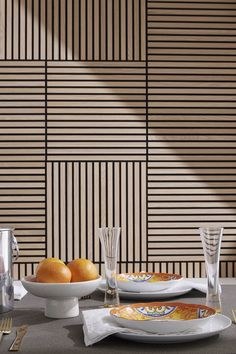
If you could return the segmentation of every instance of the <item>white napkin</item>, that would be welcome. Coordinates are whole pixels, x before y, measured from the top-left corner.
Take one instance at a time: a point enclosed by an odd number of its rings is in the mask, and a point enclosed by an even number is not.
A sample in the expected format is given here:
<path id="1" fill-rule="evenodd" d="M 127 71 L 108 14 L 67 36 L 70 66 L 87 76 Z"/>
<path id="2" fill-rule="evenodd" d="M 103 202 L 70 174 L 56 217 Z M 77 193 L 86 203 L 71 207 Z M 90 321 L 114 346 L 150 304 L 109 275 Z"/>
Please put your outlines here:
<path id="1" fill-rule="evenodd" d="M 113 334 L 125 332 L 126 333 L 134 333 L 140 335 L 145 335 L 157 337 L 155 336 L 159 335 L 163 335 L 167 333 L 155 333 L 147 332 L 142 330 L 127 328 L 121 326 L 111 317 L 109 313 L 111 309 L 103 308 L 102 309 L 88 310 L 82 312 L 83 322 L 84 341 L 86 346 L 90 346 Z M 176 331 L 172 333 L 170 332 L 167 334 L 175 334 L 175 335 L 183 333 Z M 191 329 L 183 332 L 186 333 L 193 333 L 193 329 Z M 195 330 L 200 328 L 196 327 Z"/>
<path id="2" fill-rule="evenodd" d="M 172 287 L 171 286 L 171 291 L 172 289 L 177 290 L 181 290 L 182 288 L 185 289 L 186 287 L 190 287 L 204 293 L 208 292 L 207 291 L 207 285 L 206 281 L 202 280 L 199 281 L 195 279 L 189 279 L 185 278 L 185 279 L 179 282 L 177 282 L 177 284 Z"/>
<path id="3" fill-rule="evenodd" d="M 92 345 L 113 334 L 118 333 L 130 331 L 133 331 L 126 328 L 122 327 L 113 320 L 109 314 L 110 310 L 111 309 L 103 308 L 102 309 L 88 310 L 82 312 L 83 320 L 84 341 L 86 346 Z"/>
<path id="4" fill-rule="evenodd" d="M 14 300 L 20 300 L 26 295 L 27 291 L 23 286 L 21 282 L 22 281 L 17 280 L 13 282 L 14 292 Z"/>
<path id="5" fill-rule="evenodd" d="M 207 293 L 207 280 L 206 278 L 202 279 L 204 278 L 185 278 L 183 281 L 176 285 L 179 288 L 177 289 L 181 289 L 181 286 L 184 285 L 192 287 L 192 288 L 204 293 Z M 220 293 L 222 292 L 221 285 L 220 283 L 219 285 L 219 289 Z M 175 288 L 176 290 L 176 287 Z"/>

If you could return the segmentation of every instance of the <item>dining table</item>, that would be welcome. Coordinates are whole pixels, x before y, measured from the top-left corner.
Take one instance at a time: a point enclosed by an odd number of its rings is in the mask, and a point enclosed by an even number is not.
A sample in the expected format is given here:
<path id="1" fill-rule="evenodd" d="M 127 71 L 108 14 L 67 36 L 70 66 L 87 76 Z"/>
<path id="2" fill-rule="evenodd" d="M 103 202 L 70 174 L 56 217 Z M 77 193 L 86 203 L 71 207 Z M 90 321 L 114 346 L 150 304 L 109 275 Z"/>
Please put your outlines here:
<path id="1" fill-rule="evenodd" d="M 190 342 L 180 343 L 168 343 L 164 344 L 158 343 L 153 344 L 149 343 L 139 343 L 122 339 L 113 335 L 102 340 L 91 346 L 86 347 L 84 343 L 82 314 L 83 310 L 95 309 L 103 307 L 104 295 L 101 291 L 97 290 L 87 299 L 79 299 L 80 311 L 79 316 L 65 319 L 56 319 L 44 317 L 44 299 L 32 295 L 28 293 L 19 301 L 15 301 L 14 310 L 0 316 L 0 318 L 12 316 L 13 320 L 13 329 L 11 333 L 3 336 L 3 340 L 0 344 L 0 353 L 8 353 L 8 350 L 15 337 L 16 332 L 16 328 L 24 324 L 28 324 L 28 331 L 23 339 L 19 353 L 26 354 L 39 354 L 43 353 L 52 354 L 88 353 L 101 354 L 110 353 L 114 354 L 123 353 L 164 353 L 213 354 L 232 354 L 236 353 L 236 324 L 232 323 L 231 326 L 219 334 L 211 337 Z M 222 295 L 221 293 L 222 307 L 221 312 L 232 319 L 232 308 L 236 306 L 236 279 L 229 278 L 221 282 L 222 286 Z M 206 294 L 196 290 L 192 290 L 186 294 L 166 301 L 177 301 L 189 303 L 205 304 Z M 127 304 L 141 301 L 121 299 L 121 304 Z"/>

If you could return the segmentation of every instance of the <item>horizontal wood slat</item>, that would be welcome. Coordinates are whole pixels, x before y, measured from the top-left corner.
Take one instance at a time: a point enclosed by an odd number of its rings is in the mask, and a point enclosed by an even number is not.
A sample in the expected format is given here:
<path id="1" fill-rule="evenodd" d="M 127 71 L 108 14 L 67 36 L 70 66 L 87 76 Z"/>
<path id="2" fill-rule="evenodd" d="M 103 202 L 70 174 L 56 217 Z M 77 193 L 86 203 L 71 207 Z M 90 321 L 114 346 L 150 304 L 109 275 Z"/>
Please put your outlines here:
<path id="1" fill-rule="evenodd" d="M 14 267 L 15 277 L 19 277 L 18 270 L 21 266 L 22 262 L 36 263 L 46 256 L 46 241 L 45 237 L 46 217 L 45 176 L 45 75 L 44 62 L 28 62 L 16 61 L 12 62 L 0 61 L 0 68 L 0 148 L 0 224 L 15 227 L 15 235 L 18 241 L 20 250 L 20 256 L 17 263 Z M 15 80 L 18 86 L 5 85 L 11 83 L 11 79 Z"/>
<path id="2" fill-rule="evenodd" d="M 20 256 L 17 263 L 28 261 L 33 263 L 38 261 L 46 256 L 45 221 L 45 213 L 45 162 L 32 162 L 30 167 L 26 166 L 24 162 L 20 161 L 21 162 L 8 162 L 5 164 L 0 166 L 1 173 L 0 194 L 0 225 L 8 225 L 15 228 L 15 235 L 18 241 L 20 250 Z M 14 182 L 9 182 L 13 178 L 14 176 Z M 24 174 L 20 171 L 24 169 Z"/>
<path id="3" fill-rule="evenodd" d="M 28 62 L 27 66 L 21 61 L 10 62 L 0 61 L 0 68 L 0 142 L 1 146 L 0 153 L 0 161 L 22 161 L 22 168 L 24 168 L 24 161 L 45 161 L 45 70 L 44 63 L 37 62 Z M 10 83 L 12 77 L 18 85 L 15 87 L 5 86 L 5 82 Z M 18 183 L 19 187 L 24 187 Z"/>
<path id="4" fill-rule="evenodd" d="M 152 269 L 159 270 L 179 270 L 183 274 L 190 274 L 197 276 L 204 276 L 204 260 L 198 227 L 210 224 L 222 224 L 225 228 L 221 256 L 221 274 L 235 274 L 234 264 L 236 249 L 233 240 L 235 220 L 235 149 L 236 145 L 235 134 L 235 93 L 234 88 L 236 61 L 234 48 L 235 44 L 235 3 L 220 1 L 190 1 L 186 2 L 176 1 L 150 1 L 148 7 L 148 133 L 148 262 L 158 262 Z"/>
<path id="5" fill-rule="evenodd" d="M 48 121 L 47 125 L 48 139 L 48 160 L 87 160 L 140 160 L 145 161 L 146 157 L 146 98 L 145 65 L 141 63 L 120 63 L 116 65 L 115 63 L 100 62 L 98 66 L 96 62 L 86 63 L 82 62 L 70 64 L 70 62 L 54 62 L 48 62 L 47 77 L 48 81 L 47 98 L 47 107 Z M 64 91 L 65 82 L 68 87 Z M 60 143 L 63 138 L 63 147 Z M 74 86 L 70 87 L 73 81 Z M 81 84 L 86 85 L 85 89 Z"/>

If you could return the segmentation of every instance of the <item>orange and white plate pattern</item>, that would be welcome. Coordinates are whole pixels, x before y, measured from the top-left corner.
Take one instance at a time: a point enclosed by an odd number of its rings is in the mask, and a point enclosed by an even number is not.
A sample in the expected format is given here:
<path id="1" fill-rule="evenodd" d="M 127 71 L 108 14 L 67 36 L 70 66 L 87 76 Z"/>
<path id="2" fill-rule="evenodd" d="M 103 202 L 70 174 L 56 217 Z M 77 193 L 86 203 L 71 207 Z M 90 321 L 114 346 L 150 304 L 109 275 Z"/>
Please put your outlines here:
<path id="1" fill-rule="evenodd" d="M 178 302 L 152 302 L 150 303 L 141 303 L 121 306 L 110 311 L 111 316 L 123 326 L 130 328 L 139 329 L 154 333 L 161 331 L 161 333 L 181 331 L 188 330 L 193 327 L 205 325 L 208 319 L 215 315 L 216 311 L 212 308 L 203 305 L 195 304 L 189 304 Z"/>
<path id="2" fill-rule="evenodd" d="M 117 279 L 118 287 L 123 290 L 128 291 L 135 292 L 152 291 L 156 291 L 165 290 L 175 285 L 178 281 L 184 280 L 182 276 L 178 274 L 163 273 L 145 272 L 138 272 L 134 273 L 122 273 L 117 275 Z"/>

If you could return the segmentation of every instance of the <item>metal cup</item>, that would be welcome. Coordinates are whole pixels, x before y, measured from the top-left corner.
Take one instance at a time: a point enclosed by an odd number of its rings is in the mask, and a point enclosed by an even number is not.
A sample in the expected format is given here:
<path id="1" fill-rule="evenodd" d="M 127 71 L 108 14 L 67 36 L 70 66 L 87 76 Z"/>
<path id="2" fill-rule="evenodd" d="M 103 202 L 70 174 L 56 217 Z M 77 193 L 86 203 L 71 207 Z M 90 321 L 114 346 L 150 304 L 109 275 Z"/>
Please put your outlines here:
<path id="1" fill-rule="evenodd" d="M 14 229 L 9 227 L 0 228 L 0 313 L 3 313 L 12 310 L 14 306 L 14 292 L 13 283 L 12 270 L 13 262 L 18 258 L 19 252 L 17 241 L 13 233 Z"/>

